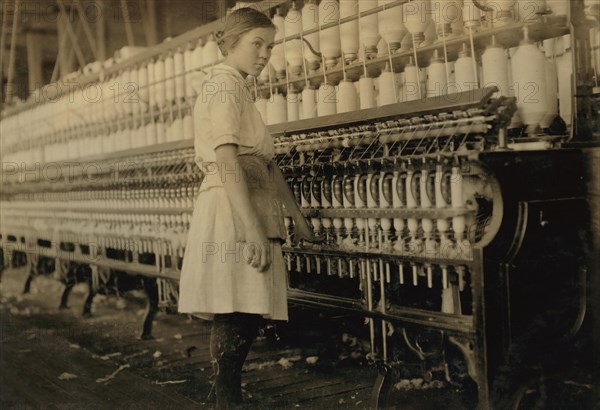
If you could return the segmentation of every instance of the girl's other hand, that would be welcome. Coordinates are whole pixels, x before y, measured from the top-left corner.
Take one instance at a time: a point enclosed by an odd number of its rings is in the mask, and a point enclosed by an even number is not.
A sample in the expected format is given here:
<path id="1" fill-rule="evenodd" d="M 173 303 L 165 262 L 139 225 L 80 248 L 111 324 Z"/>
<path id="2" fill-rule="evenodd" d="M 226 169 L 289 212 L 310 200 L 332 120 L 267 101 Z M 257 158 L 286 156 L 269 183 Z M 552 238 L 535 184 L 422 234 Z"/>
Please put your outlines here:
<path id="1" fill-rule="evenodd" d="M 266 272 L 270 267 L 272 260 L 270 243 L 263 230 L 262 227 L 256 226 L 247 228 L 246 235 L 246 252 L 243 253 L 246 258 L 246 262 L 256 269 L 260 272 Z"/>
<path id="2" fill-rule="evenodd" d="M 297 242 L 303 240 L 314 243 L 323 243 L 326 239 L 325 235 L 316 236 L 311 228 L 305 219 L 301 216 L 298 218 L 294 219 L 295 224 L 294 231 L 294 241 Z"/>

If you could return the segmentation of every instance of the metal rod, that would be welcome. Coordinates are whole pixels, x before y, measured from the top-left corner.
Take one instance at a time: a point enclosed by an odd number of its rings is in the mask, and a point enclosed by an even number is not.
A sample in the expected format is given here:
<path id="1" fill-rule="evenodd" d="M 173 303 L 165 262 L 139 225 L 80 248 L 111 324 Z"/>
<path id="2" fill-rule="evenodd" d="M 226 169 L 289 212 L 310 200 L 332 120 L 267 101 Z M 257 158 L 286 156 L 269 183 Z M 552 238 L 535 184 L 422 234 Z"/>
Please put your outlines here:
<path id="1" fill-rule="evenodd" d="M 369 311 L 373 311 L 372 290 L 372 282 L 370 264 L 367 260 L 366 265 L 366 282 L 367 290 L 366 288 L 367 300 L 367 308 Z M 372 318 L 369 318 L 370 339 L 371 349 L 371 355 L 374 360 L 375 354 L 375 333 L 374 322 Z"/>
<path id="2" fill-rule="evenodd" d="M 87 22 L 85 18 L 85 12 L 81 4 L 80 0 L 75 0 L 75 4 L 78 12 L 79 20 L 82 23 L 84 31 L 88 41 L 95 60 L 98 60 L 98 52 L 96 42 L 93 35 L 90 27 Z"/>
<path id="3" fill-rule="evenodd" d="M 142 0 L 140 0 L 139 5 L 141 15 L 141 19 L 145 37 L 146 39 L 146 45 L 149 46 L 151 45 L 151 39 L 150 28 L 148 24 L 148 6 L 146 1 Z"/>
<path id="4" fill-rule="evenodd" d="M 96 0 L 95 3 L 99 13 L 97 17 L 96 26 L 96 32 L 98 60 L 102 61 L 106 59 L 106 25 L 104 4 L 103 0 Z"/>
<path id="5" fill-rule="evenodd" d="M 130 46 L 135 46 L 135 43 L 133 31 L 131 25 L 128 8 L 127 5 L 127 0 L 121 0 L 121 6 L 124 23 L 126 31 L 126 35 L 128 44 Z"/>
<path id="6" fill-rule="evenodd" d="M 84 55 L 79 45 L 77 36 L 71 25 L 70 18 L 71 13 L 67 14 L 64 4 L 62 0 L 56 0 L 61 12 L 62 17 L 66 18 L 66 22 L 65 26 L 68 33 L 71 38 L 72 45 L 78 60 L 81 69 L 86 65 Z"/>
<path id="7" fill-rule="evenodd" d="M 41 45 L 39 41 L 39 35 L 28 31 L 26 34 L 27 57 L 28 79 L 28 88 L 30 93 L 34 92 L 34 90 L 41 87 L 42 79 L 41 65 L 42 61 Z"/>
<path id="8" fill-rule="evenodd" d="M 385 276 L 383 266 L 383 260 L 379 258 L 380 282 L 380 310 L 382 314 L 386 314 L 385 282 Z M 382 343 L 382 359 L 385 364 L 387 361 L 387 322 L 384 320 L 381 321 Z"/>
<path id="9" fill-rule="evenodd" d="M 475 51 L 473 32 L 471 25 L 469 28 L 469 35 L 471 50 L 471 55 L 473 68 L 476 81 L 476 88 L 478 88 L 479 84 L 479 74 L 476 60 Z"/>
<path id="10" fill-rule="evenodd" d="M 6 3 L 2 9 L 2 26 L 0 34 L 0 103 L 3 99 L 2 97 L 3 91 L 1 83 L 1 79 L 3 78 L 3 63 L 4 59 L 5 39 L 7 23 L 8 15 Z"/>
<path id="11" fill-rule="evenodd" d="M 13 22 L 11 36 L 11 43 L 9 56 L 9 60 L 7 82 L 7 86 L 6 101 L 8 102 L 12 99 L 14 92 L 14 87 L 12 87 L 15 73 L 16 41 L 17 32 L 20 9 L 20 0 L 15 0 L 15 9 L 13 18 Z"/>
<path id="12" fill-rule="evenodd" d="M 146 0 L 146 10 L 148 18 L 148 23 L 149 29 L 148 33 L 149 35 L 148 42 L 148 46 L 153 46 L 158 44 L 157 22 L 156 11 L 156 4 L 155 0 Z"/>

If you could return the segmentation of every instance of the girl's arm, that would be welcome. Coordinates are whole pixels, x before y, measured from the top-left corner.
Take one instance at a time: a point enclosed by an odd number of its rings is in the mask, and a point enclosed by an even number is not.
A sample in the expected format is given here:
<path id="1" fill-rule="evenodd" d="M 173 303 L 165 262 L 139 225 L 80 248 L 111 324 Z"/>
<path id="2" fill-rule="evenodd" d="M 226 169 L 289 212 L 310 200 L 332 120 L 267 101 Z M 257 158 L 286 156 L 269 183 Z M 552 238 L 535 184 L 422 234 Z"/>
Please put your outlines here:
<path id="1" fill-rule="evenodd" d="M 323 242 L 324 238 L 315 236 L 313 231 L 304 217 L 288 184 L 285 180 L 281 171 L 275 162 L 273 162 L 269 165 L 273 167 L 274 183 L 281 200 L 287 211 L 294 221 L 295 240 L 297 241 L 303 239 L 312 242 Z"/>
<path id="2" fill-rule="evenodd" d="M 232 208 L 238 213 L 244 225 L 245 230 L 246 246 L 249 246 L 248 252 L 243 253 L 249 257 L 247 261 L 260 272 L 266 271 L 269 267 L 272 261 L 270 251 L 269 243 L 263 226 L 260 225 L 259 219 L 251 203 L 247 183 L 237 158 L 238 148 L 236 144 L 224 144 L 215 148 L 216 160 L 217 165 L 221 179 Z"/>

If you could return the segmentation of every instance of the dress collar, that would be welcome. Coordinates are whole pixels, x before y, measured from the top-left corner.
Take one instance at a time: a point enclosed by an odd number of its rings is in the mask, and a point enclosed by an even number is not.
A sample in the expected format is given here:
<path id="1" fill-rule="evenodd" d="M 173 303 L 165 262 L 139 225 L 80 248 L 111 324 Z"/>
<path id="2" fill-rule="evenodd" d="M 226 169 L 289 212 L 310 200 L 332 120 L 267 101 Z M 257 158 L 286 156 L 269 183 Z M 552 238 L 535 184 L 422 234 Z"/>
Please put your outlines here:
<path id="1" fill-rule="evenodd" d="M 243 89 L 247 92 L 253 102 L 254 100 L 254 93 L 251 92 L 251 88 L 253 84 L 253 80 L 252 76 L 248 75 L 246 79 L 244 79 L 240 72 L 236 69 L 224 63 L 220 63 L 211 68 L 210 73 L 211 71 L 211 76 L 215 75 L 219 72 L 223 73 L 224 72 L 228 73 L 234 76 L 238 80 L 241 85 L 243 85 Z"/>
<path id="2" fill-rule="evenodd" d="M 222 69 L 231 73 L 238 77 L 243 81 L 245 81 L 244 77 L 241 74 L 238 70 L 224 63 L 221 63 L 217 65 L 216 64 L 215 68 Z"/>

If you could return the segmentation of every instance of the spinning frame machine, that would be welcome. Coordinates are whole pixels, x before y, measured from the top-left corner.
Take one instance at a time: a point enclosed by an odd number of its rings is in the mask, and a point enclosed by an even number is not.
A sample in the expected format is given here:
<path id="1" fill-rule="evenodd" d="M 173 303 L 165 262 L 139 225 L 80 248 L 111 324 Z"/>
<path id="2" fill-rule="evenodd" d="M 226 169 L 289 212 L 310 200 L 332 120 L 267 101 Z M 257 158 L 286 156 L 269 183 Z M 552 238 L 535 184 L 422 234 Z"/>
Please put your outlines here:
<path id="1" fill-rule="evenodd" d="M 450 345 L 462 353 L 468 374 L 477 383 L 480 408 L 493 407 L 492 385 L 514 350 L 531 348 L 541 338 L 570 338 L 578 332 L 585 316 L 587 276 L 584 252 L 588 230 L 585 157 L 578 143 L 586 141 L 594 147 L 592 105 L 598 103 L 591 86 L 599 47 L 590 45 L 588 12 L 598 11 L 580 1 L 567 2 L 564 16 L 554 16 L 547 7 L 527 21 L 511 21 L 512 8 L 494 10 L 477 1 L 462 2 L 465 32 L 448 28 L 457 21 L 410 22 L 411 9 L 420 18 L 436 9 L 429 2 L 381 1 L 357 3 L 354 11 L 342 0 L 332 21 L 306 19 L 308 12 L 328 11 L 336 1 L 306 2 L 301 11 L 292 5 L 285 20 L 278 10 L 273 18 L 279 29 L 272 67 L 254 81 L 256 102 L 276 141 L 276 159 L 315 233 L 325 237 L 325 243 L 314 245 L 295 242 L 292 218 L 284 219 L 290 233 L 283 249 L 290 281 L 289 302 L 365 316 L 371 343 L 370 358 L 381 371 L 373 392 L 373 406 L 383 406 L 402 366 L 415 361 L 426 379 L 451 377 L 444 354 Z M 192 113 L 200 71 L 220 60 L 212 34 L 218 25 L 212 23 L 114 64 L 91 64 L 70 88 L 67 81 L 47 86 L 34 95 L 38 100 L 5 110 L 2 119 L 2 247 L 7 265 L 15 251 L 24 252 L 33 272 L 40 269 L 40 259 L 54 259 L 56 272 L 67 277 L 76 266 L 89 266 L 91 287 L 100 288 L 116 270 L 156 281 L 147 289 L 151 307 L 142 336 L 150 336 L 154 306 L 176 306 L 178 278 L 191 214 L 202 176 L 194 163 Z M 490 81 L 471 56 L 502 43 L 504 48 L 531 46 L 535 42 L 566 36 L 573 64 L 572 97 L 560 104 L 570 127 L 557 131 L 552 119 L 541 127 L 549 108 L 531 110 L 527 100 L 503 89 L 504 83 Z M 399 9 L 406 14 L 405 32 L 395 40 L 379 26 L 388 51 L 378 54 L 371 18 Z M 458 71 L 461 64 L 469 68 L 477 86 L 464 91 L 444 92 L 436 84 L 464 84 L 473 78 Z M 473 15 L 496 13 L 483 27 L 465 24 Z M 359 47 L 348 41 L 351 23 L 360 28 Z M 105 94 L 99 98 L 89 96 L 93 86 Z M 338 49 L 329 44 L 337 27 Z M 378 76 L 378 102 L 372 82 Z M 287 6 L 288 1 L 264 7 Z M 303 27 L 289 25 L 301 20 Z"/>

